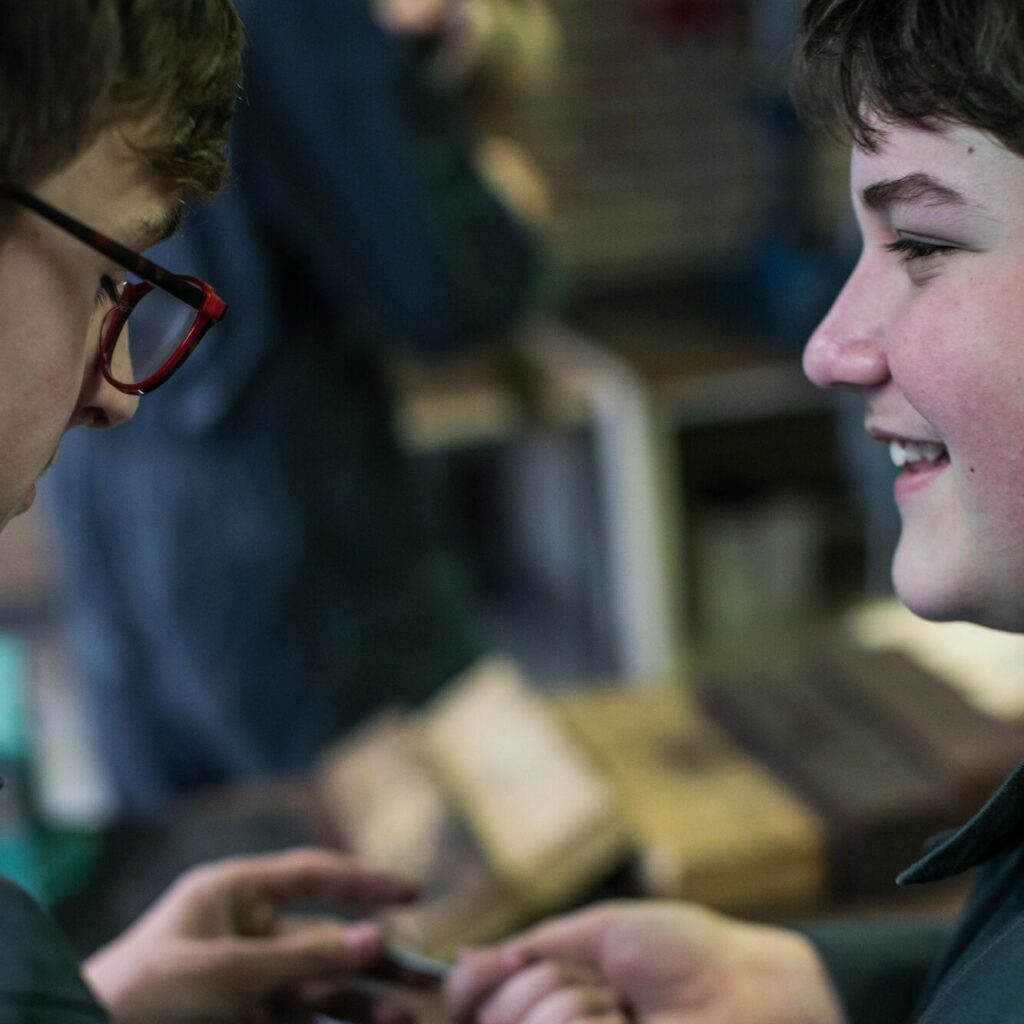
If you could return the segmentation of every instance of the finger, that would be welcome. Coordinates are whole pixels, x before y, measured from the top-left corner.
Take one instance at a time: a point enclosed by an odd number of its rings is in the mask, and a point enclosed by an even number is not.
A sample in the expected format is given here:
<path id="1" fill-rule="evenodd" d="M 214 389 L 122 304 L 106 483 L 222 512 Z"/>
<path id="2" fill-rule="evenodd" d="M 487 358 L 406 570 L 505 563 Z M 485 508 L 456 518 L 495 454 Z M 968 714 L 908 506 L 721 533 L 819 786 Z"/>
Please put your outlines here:
<path id="1" fill-rule="evenodd" d="M 414 1024 L 415 1017 L 409 1008 L 390 998 L 330 982 L 313 982 L 302 985 L 298 991 L 299 999 L 306 1008 L 328 1017 L 356 1024 Z"/>
<path id="2" fill-rule="evenodd" d="M 556 990 L 532 1005 L 520 1019 L 518 1024 L 575 1024 L 582 1021 L 590 1021 L 595 1017 L 623 1014 L 615 992 L 606 985 L 578 986 Z"/>
<path id="3" fill-rule="evenodd" d="M 213 982 L 249 999 L 255 999 L 315 979 L 335 979 L 364 967 L 379 957 L 384 945 L 378 928 L 366 922 L 346 926 L 315 921 L 304 927 L 291 927 L 267 937 L 231 937 L 207 942 L 202 967 Z"/>
<path id="4" fill-rule="evenodd" d="M 528 963 L 545 960 L 600 964 L 603 940 L 613 904 L 607 903 L 591 909 L 554 918 L 496 946 L 479 950 L 469 949 L 460 952 L 448 986 L 449 1007 L 458 1020 L 462 1018 L 491 989 Z"/>
<path id="5" fill-rule="evenodd" d="M 233 888 L 237 906 L 266 901 L 277 907 L 316 900 L 368 909 L 387 903 L 408 901 L 416 896 L 415 887 L 391 874 L 366 867 L 354 859 L 332 851 L 313 848 L 302 848 L 278 854 L 225 860 L 208 867 L 205 882 L 210 885 L 228 885 Z"/>
<path id="6" fill-rule="evenodd" d="M 615 916 L 617 906 L 613 903 L 606 903 L 587 910 L 553 918 L 530 929 L 512 942 L 528 960 L 543 959 L 573 961 L 596 964 L 601 964 L 605 936 L 610 922 Z"/>
<path id="7" fill-rule="evenodd" d="M 573 1017 L 563 1023 L 565 1024 L 636 1024 L 636 1019 L 619 1005 L 609 1010 L 597 1012 L 588 1015 Z"/>
<path id="8" fill-rule="evenodd" d="M 613 902 L 598 905 L 591 909 L 551 919 L 498 946 L 480 950 L 462 950 L 446 987 L 446 999 L 449 1011 L 456 1021 L 467 1021 L 473 1017 L 479 1005 L 492 989 L 528 963 L 540 960 L 573 961 L 598 965 L 602 960 L 602 947 L 609 922 L 615 915 L 617 905 Z"/>
<path id="9" fill-rule="evenodd" d="M 476 1018 L 479 1024 L 517 1024 L 536 1006 L 562 993 L 563 1002 L 567 997 L 563 990 L 568 990 L 568 997 L 573 997 L 576 987 L 588 992 L 598 980 L 594 971 L 585 965 L 559 961 L 544 961 L 527 967 L 492 992 L 478 1008 Z M 614 999 L 605 999 L 598 1008 L 605 1009 L 614 1003 Z"/>
<path id="10" fill-rule="evenodd" d="M 353 858 L 333 851 L 313 848 L 301 848 L 265 858 L 249 858 L 245 863 L 246 876 L 255 884 L 274 892 L 283 903 L 320 899 L 368 909 L 384 903 L 409 901 L 417 896 L 417 887 L 391 873 L 374 869 Z"/>
<path id="11" fill-rule="evenodd" d="M 445 999 L 449 1014 L 455 1021 L 468 1022 L 474 1017 L 478 1006 L 494 989 L 526 966 L 528 962 L 522 950 L 513 943 L 477 950 L 464 950 L 459 953 L 445 986 Z"/>

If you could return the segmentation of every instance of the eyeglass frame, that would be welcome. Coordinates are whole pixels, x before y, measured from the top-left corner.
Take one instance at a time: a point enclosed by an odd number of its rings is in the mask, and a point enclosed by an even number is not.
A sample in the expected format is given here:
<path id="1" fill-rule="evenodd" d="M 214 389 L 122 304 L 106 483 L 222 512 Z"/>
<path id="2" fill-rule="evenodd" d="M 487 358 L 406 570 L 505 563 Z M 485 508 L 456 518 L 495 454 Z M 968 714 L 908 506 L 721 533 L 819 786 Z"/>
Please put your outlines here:
<path id="1" fill-rule="evenodd" d="M 174 273 L 94 229 L 16 185 L 0 183 L 0 195 L 24 207 L 73 236 L 139 278 L 141 282 L 126 285 L 118 301 L 107 314 L 101 326 L 100 352 L 102 373 L 107 383 L 125 394 L 141 395 L 148 394 L 164 383 L 180 368 L 210 327 L 220 321 L 228 310 L 228 304 L 218 296 L 211 285 L 199 278 Z M 196 316 L 174 351 L 157 370 L 141 381 L 128 384 L 115 379 L 109 369 L 113 349 L 132 310 L 154 287 L 162 290 L 195 310 Z"/>

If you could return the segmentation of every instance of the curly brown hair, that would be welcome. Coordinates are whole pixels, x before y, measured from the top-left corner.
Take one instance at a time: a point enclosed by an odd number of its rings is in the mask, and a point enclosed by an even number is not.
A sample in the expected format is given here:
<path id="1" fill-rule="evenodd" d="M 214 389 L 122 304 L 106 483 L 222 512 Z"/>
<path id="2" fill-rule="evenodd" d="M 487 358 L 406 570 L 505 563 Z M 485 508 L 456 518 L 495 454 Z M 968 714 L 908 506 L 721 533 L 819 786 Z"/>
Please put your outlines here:
<path id="1" fill-rule="evenodd" d="M 0 180 L 29 186 L 66 165 L 107 127 L 121 126 L 128 141 L 166 181 L 169 188 L 186 198 L 207 199 L 219 189 L 225 175 L 227 126 L 239 86 L 243 30 L 230 0 L 30 0 L 0 0 Z"/>
<path id="2" fill-rule="evenodd" d="M 1012 0 L 809 0 L 804 9 L 793 65 L 792 93 L 800 114 L 811 123 L 848 132 L 856 144 L 870 151 L 877 148 L 885 123 L 935 127 L 944 123 L 959 123 L 986 130 L 1012 150 L 1024 155 L 1024 2 Z"/>

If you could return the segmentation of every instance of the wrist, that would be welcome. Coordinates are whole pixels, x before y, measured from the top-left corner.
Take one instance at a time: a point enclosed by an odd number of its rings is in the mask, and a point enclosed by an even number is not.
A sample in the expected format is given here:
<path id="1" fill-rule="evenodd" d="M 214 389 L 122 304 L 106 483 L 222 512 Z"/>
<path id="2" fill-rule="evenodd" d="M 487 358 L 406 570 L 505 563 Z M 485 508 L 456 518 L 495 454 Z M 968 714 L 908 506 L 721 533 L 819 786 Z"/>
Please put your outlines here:
<path id="1" fill-rule="evenodd" d="M 786 1024 L 847 1024 L 846 1016 L 823 960 L 815 947 L 806 937 L 792 930 L 774 926 L 746 925 L 735 936 L 746 967 L 742 975 L 748 979 L 749 987 L 746 998 L 752 1008 L 757 1008 L 758 1016 L 749 1018 Z"/>
<path id="2" fill-rule="evenodd" d="M 151 1012 L 153 1005 L 159 1005 L 164 987 L 159 969 L 155 969 L 152 962 L 133 957 L 121 939 L 116 939 L 84 961 L 81 970 L 82 976 L 95 998 L 107 1012 L 113 1024 L 154 1024 L 158 1019 Z"/>

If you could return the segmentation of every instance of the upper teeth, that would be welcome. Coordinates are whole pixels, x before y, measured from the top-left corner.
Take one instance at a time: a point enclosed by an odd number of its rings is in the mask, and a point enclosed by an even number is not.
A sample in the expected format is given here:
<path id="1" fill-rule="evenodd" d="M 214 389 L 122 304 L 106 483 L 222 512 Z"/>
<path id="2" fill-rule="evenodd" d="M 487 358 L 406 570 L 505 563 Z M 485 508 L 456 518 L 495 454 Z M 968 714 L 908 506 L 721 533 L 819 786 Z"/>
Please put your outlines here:
<path id="1" fill-rule="evenodd" d="M 933 462 L 940 458 L 945 452 L 945 447 L 940 444 L 928 442 L 911 442 L 891 441 L 889 447 L 889 451 L 892 462 L 896 467 L 902 467 L 908 463 L 923 460 Z"/>

